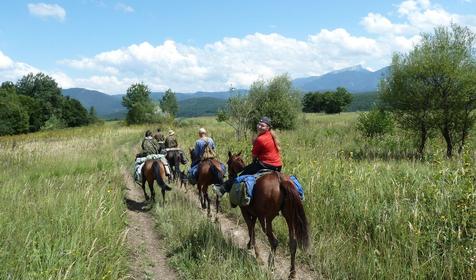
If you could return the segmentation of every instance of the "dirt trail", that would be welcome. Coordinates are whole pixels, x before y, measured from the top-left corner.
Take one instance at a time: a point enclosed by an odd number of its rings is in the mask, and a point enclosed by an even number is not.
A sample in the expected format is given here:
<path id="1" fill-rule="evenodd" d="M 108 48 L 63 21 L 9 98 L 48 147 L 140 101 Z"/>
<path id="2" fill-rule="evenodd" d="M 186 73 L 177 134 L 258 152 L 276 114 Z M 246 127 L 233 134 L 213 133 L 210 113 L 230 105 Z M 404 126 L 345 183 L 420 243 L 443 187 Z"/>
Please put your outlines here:
<path id="1" fill-rule="evenodd" d="M 164 249 L 161 245 L 161 239 L 154 227 L 155 221 L 151 215 L 146 212 L 147 205 L 143 204 L 144 198 L 142 189 L 134 183 L 132 178 L 128 171 L 124 169 L 122 171 L 127 188 L 126 196 L 128 228 L 127 241 L 131 255 L 130 257 L 131 279 L 155 279 L 166 280 L 179 278 L 175 272 L 167 266 L 166 253 Z"/>
<path id="2" fill-rule="evenodd" d="M 221 213 L 217 213 L 218 220 L 222 233 L 231 240 L 234 244 L 240 248 L 247 248 L 247 244 L 249 239 L 247 227 L 244 223 L 240 224 L 238 220 L 229 218 Z M 290 266 L 290 255 L 284 256 L 278 251 L 275 258 L 275 269 L 273 273 L 273 279 L 288 279 Z M 256 244 L 259 250 L 260 256 L 259 262 L 261 266 L 267 269 L 267 261 L 270 250 L 270 246 L 266 238 L 265 242 L 259 238 L 258 232 L 262 231 L 258 221 L 255 228 L 256 236 Z M 322 279 L 322 277 L 315 272 L 310 271 L 308 267 L 302 265 L 296 260 L 296 279 L 303 279 L 307 280 L 316 279 Z M 186 194 L 191 201 L 199 208 L 201 209 L 196 186 L 188 186 L 189 190 Z M 287 250 L 288 245 L 286 241 L 285 245 L 281 243 L 278 246 L 282 248 L 285 247 L 288 255 L 289 250 Z M 215 213 L 216 209 L 213 202 L 212 208 L 213 220 L 215 220 Z M 216 195 L 212 194 L 211 187 L 209 187 L 209 194 L 214 201 Z M 227 196 L 221 201 L 221 204 L 229 203 Z M 254 250 L 247 250 L 251 255 L 255 257 Z M 183 189 L 177 187 L 175 191 L 184 191 Z M 202 210 L 203 215 L 207 215 L 206 210 Z M 279 216 L 275 219 L 282 219 L 283 217 Z M 191 188 L 195 191 L 190 191 Z"/>

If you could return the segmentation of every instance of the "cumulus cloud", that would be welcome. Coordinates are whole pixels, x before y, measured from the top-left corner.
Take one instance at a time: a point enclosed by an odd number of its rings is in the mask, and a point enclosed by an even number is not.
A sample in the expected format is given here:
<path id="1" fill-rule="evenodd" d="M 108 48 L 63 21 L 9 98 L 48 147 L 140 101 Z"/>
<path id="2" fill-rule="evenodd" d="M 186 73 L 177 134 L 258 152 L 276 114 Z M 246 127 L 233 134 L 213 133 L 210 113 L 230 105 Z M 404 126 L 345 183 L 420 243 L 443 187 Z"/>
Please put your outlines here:
<path id="1" fill-rule="evenodd" d="M 64 70 L 50 73 L 62 87 L 84 87 L 110 93 L 124 93 L 132 83 L 144 82 L 153 90 L 164 90 L 168 88 L 181 92 L 226 90 L 232 85 L 239 88 L 245 88 L 258 79 L 268 79 L 278 74 L 287 73 L 293 78 L 319 75 L 335 70 L 359 64 L 368 69 L 376 70 L 389 65 L 393 52 L 408 52 L 420 41 L 420 32 L 431 32 L 435 26 L 452 22 L 467 26 L 476 30 L 476 16 L 453 14 L 427 0 L 406 0 L 395 6 L 395 10 L 388 13 L 394 17 L 372 12 L 363 17 L 360 23 L 368 33 L 357 36 L 342 28 L 320 30 L 304 39 L 289 38 L 277 33 L 264 34 L 259 32 L 241 37 L 229 37 L 197 47 L 170 40 L 154 45 L 146 41 L 125 47 L 99 53 L 89 57 L 72 58 L 61 60 L 59 64 Z M 14 61 L 0 51 L 0 78 L 7 73 L 24 73 L 31 66 Z M 72 78 L 66 74 L 71 69 L 79 70 L 80 76 Z"/>
<path id="2" fill-rule="evenodd" d="M 38 69 L 28 64 L 21 62 L 15 62 L 9 57 L 0 50 L 0 83 L 6 81 L 10 81 L 15 82 L 23 76 L 29 73 L 36 73 L 40 71 Z"/>
<path id="3" fill-rule="evenodd" d="M 130 6 L 123 3 L 118 3 L 115 5 L 115 9 L 122 12 L 127 13 L 133 13 L 135 11 L 133 7 Z"/>
<path id="4" fill-rule="evenodd" d="M 31 14 L 38 17 L 45 19 L 50 17 L 56 19 L 63 22 L 66 16 L 66 11 L 62 7 L 57 4 L 34 3 L 29 3 L 27 6 L 30 13 Z"/>

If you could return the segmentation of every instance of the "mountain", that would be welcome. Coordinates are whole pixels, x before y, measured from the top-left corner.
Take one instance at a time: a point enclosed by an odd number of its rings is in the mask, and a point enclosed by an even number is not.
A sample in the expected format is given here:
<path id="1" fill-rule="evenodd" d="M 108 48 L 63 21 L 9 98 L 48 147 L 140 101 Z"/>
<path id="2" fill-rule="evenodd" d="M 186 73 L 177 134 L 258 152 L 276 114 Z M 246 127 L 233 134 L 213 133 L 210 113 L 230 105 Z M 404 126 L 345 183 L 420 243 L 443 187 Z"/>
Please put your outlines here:
<path id="1" fill-rule="evenodd" d="M 327 73 L 321 76 L 315 76 L 302 78 L 298 78 L 292 81 L 294 87 L 304 92 L 315 91 L 321 91 L 334 90 L 338 87 L 344 87 L 350 92 L 354 93 L 371 92 L 376 91 L 381 78 L 388 74 L 390 68 L 386 67 L 374 72 L 368 70 L 359 65 Z"/>
<path id="2" fill-rule="evenodd" d="M 124 118 L 126 113 L 126 109 L 121 105 L 122 99 L 122 95 L 109 95 L 98 91 L 81 88 L 72 88 L 68 89 L 63 89 L 62 92 L 64 96 L 69 96 L 78 100 L 88 110 L 92 105 L 95 109 L 98 117 L 105 119 Z"/>
<path id="3" fill-rule="evenodd" d="M 294 87 L 304 92 L 334 90 L 338 87 L 344 87 L 353 94 L 360 94 L 372 92 L 368 97 L 362 99 L 363 105 L 359 105 L 357 109 L 367 107 L 369 103 L 373 100 L 379 80 L 389 72 L 389 66 L 374 72 L 365 69 L 359 65 L 351 67 L 327 73 L 321 76 L 316 76 L 296 79 L 292 81 Z M 238 94 L 247 94 L 248 91 L 244 89 L 237 89 L 232 91 L 181 93 L 176 93 L 179 108 L 178 117 L 185 117 L 215 114 L 220 107 L 223 107 L 226 101 L 230 96 Z M 80 101 L 84 107 L 88 109 L 94 105 L 98 116 L 104 119 L 121 119 L 125 117 L 127 111 L 121 104 L 123 95 L 109 95 L 98 91 L 81 88 L 63 89 L 63 95 L 72 97 Z M 165 93 L 161 92 L 152 92 L 151 95 L 152 100 L 159 101 Z"/>

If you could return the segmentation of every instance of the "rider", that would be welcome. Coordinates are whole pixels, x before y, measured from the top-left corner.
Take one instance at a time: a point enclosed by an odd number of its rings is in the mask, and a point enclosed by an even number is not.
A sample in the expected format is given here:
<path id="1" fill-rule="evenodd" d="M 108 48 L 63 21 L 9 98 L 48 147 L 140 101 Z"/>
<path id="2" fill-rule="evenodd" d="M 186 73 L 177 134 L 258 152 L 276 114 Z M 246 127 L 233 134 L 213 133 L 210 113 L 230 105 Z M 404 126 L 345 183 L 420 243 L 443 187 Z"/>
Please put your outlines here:
<path id="1" fill-rule="evenodd" d="M 282 163 L 280 152 L 281 150 L 278 138 L 271 129 L 271 119 L 265 116 L 260 119 L 257 125 L 257 136 L 253 141 L 252 155 L 253 159 L 252 163 L 246 166 L 240 175 L 252 175 L 263 169 L 278 171 L 281 171 Z M 229 179 L 222 185 L 215 185 L 214 189 L 218 196 L 222 196 L 225 192 L 229 192 L 233 183 L 234 179 Z"/>
<path id="2" fill-rule="evenodd" d="M 157 128 L 157 132 L 153 135 L 154 139 L 158 142 L 160 149 L 161 152 L 165 147 L 165 138 L 160 128 Z"/>
<path id="3" fill-rule="evenodd" d="M 178 147 L 177 138 L 176 140 L 175 132 L 171 129 L 170 129 L 168 135 L 165 140 L 165 148 L 174 148 Z"/>
<path id="4" fill-rule="evenodd" d="M 141 145 L 142 150 L 142 154 L 146 156 L 149 155 L 154 154 L 158 154 L 160 150 L 160 148 L 158 144 L 152 136 L 152 132 L 149 130 L 147 130 L 144 138 Z"/>
<path id="5" fill-rule="evenodd" d="M 192 158 L 191 167 L 189 170 L 189 178 L 191 178 L 191 182 L 192 184 L 196 177 L 196 172 L 198 168 L 198 165 L 202 159 L 203 158 L 206 146 L 208 146 L 213 152 L 215 149 L 215 144 L 212 138 L 207 136 L 207 132 L 205 128 L 201 127 L 198 132 L 199 137 L 200 138 L 196 140 L 195 145 L 193 152 Z"/>

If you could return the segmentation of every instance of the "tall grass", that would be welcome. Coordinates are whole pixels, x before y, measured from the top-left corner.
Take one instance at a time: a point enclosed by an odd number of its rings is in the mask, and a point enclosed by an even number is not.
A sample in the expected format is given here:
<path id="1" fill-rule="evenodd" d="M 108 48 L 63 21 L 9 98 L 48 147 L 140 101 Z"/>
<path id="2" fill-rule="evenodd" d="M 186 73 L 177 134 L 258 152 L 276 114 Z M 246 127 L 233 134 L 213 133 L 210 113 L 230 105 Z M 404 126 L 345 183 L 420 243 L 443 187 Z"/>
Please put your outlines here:
<path id="1" fill-rule="evenodd" d="M 444 143 L 438 139 L 430 141 L 425 160 L 415 160 L 412 142 L 399 133 L 370 141 L 360 138 L 354 129 L 357 114 L 345 113 L 337 116 L 305 115 L 300 120 L 300 125 L 295 131 L 278 131 L 283 150 L 284 172 L 298 176 L 305 189 L 306 199 L 304 203 L 310 226 L 312 246 L 308 253 L 298 253 L 299 262 L 305 262 L 314 270 L 331 279 L 342 278 L 368 279 L 373 278 L 403 278 L 470 279 L 475 277 L 476 243 L 476 147 L 474 129 L 465 154 L 450 161 L 444 158 Z M 0 138 L 0 279 L 117 279 L 127 277 L 127 253 L 124 242 L 126 223 L 124 215 L 122 167 L 130 167 L 145 129 L 154 126 L 124 127 L 115 122 L 100 126 Z M 253 259 L 222 237 L 213 223 L 200 215 L 179 192 L 167 194 L 168 202 L 165 207 L 157 207 L 152 210 L 172 264 L 183 279 L 243 279 L 268 278 L 269 274 L 260 270 Z M 231 128 L 210 118 L 197 118 L 184 121 L 176 129 L 179 145 L 185 149 L 194 145 L 199 127 L 204 126 L 215 140 L 220 159 L 225 162 L 228 151 L 243 151 L 246 161 L 250 161 L 251 144 L 249 139 L 237 141 Z M 287 229 L 283 218 L 278 217 L 274 223 L 281 250 L 287 251 Z M 222 202 L 228 215 L 242 219 L 238 209 L 230 209 L 225 198 Z"/>

